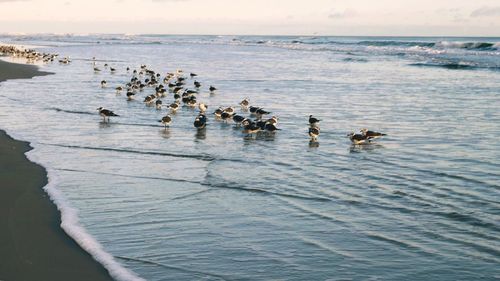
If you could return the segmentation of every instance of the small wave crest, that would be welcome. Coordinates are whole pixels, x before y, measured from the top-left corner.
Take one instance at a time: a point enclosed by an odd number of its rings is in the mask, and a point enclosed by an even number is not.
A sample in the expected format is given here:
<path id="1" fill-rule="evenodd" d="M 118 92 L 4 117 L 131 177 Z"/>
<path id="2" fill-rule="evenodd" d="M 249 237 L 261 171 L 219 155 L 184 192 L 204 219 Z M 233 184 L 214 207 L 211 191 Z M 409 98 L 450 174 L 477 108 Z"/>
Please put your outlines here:
<path id="1" fill-rule="evenodd" d="M 459 49 L 478 50 L 496 50 L 500 47 L 500 43 L 480 42 L 459 42 L 445 41 L 441 41 L 436 43 L 431 47 L 444 48 L 455 48 Z"/>

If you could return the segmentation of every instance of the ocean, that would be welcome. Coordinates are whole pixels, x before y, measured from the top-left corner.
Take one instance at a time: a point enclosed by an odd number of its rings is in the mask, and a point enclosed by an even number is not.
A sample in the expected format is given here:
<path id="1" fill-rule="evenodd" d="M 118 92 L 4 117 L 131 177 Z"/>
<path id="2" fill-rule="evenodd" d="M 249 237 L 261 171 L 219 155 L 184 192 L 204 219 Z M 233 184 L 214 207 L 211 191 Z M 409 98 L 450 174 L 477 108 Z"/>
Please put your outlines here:
<path id="1" fill-rule="evenodd" d="M 71 64 L 50 63 L 41 67 L 55 75 L 3 82 L 0 88 L 0 127 L 16 138 L 32 142 L 29 157 L 47 168 L 50 182 L 46 190 L 62 212 L 63 229 L 108 269 L 116 280 L 500 280 L 500 38 L 249 36 L 103 35 L 45 35 L 0 35 L 0 43 L 35 46 L 37 50 L 71 57 Z M 197 100 L 208 104 L 208 123 L 205 131 L 197 131 L 192 125 L 198 110 L 181 107 L 167 131 L 157 121 L 169 111 L 146 107 L 142 100 L 155 90 L 147 87 L 134 101 L 127 101 L 124 92 L 116 94 L 114 88 L 129 81 L 133 73 L 125 68 L 138 69 L 143 64 L 163 75 L 180 69 L 197 74 L 202 86 Z M 244 98 L 279 117 L 277 134 L 247 137 L 237 125 L 216 120 L 211 113 L 220 106 L 234 106 L 237 113 L 247 116 L 237 105 Z M 346 135 L 363 127 L 383 132 L 388 135 L 368 145 L 352 145 Z M 321 119 L 318 143 L 309 143 L 308 115 Z M 121 115 L 104 124 L 96 109 L 102 106 Z M 93 56 L 102 72 L 93 72 Z M 163 99 L 165 105 L 174 100 L 171 93 Z M 114 74 L 104 67 L 105 63 L 117 69 Z M 219 88 L 214 94 L 208 91 L 209 84 Z M 100 86 L 101 79 L 108 82 L 106 89 Z"/>

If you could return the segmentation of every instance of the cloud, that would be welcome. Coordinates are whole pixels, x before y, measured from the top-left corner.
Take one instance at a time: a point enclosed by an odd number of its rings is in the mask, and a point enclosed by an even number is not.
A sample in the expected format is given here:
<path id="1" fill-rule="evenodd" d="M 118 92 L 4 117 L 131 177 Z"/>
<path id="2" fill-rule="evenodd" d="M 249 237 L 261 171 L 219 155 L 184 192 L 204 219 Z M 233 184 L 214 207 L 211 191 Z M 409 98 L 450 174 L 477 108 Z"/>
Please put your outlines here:
<path id="1" fill-rule="evenodd" d="M 500 7 L 490 7 L 486 6 L 475 10 L 469 15 L 472 17 L 493 17 L 500 16 Z"/>
<path id="2" fill-rule="evenodd" d="M 328 15 L 328 18 L 333 19 L 341 19 L 353 17 L 357 15 L 356 11 L 351 9 L 347 9 L 341 12 L 337 11 L 334 11 Z"/>

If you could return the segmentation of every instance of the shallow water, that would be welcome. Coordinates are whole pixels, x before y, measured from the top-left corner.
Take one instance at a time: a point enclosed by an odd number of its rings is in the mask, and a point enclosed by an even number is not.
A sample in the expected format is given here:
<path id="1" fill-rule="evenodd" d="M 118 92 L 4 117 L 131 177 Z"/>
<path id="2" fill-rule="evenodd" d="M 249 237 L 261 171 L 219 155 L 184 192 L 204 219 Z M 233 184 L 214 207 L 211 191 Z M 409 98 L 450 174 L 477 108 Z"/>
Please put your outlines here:
<path id="1" fill-rule="evenodd" d="M 57 74 L 33 79 L 7 81 L 0 86 L 0 127 L 17 137 L 31 141 L 36 149 L 32 153 L 48 169 L 55 186 L 71 206 L 77 209 L 80 223 L 116 260 L 142 278 L 152 280 L 493 280 L 500 279 L 500 160 L 500 97 L 500 54 L 496 46 L 498 39 L 374 38 L 232 37 L 200 36 L 116 36 L 84 36 L 0 37 L 0 41 L 47 46 L 46 51 L 54 51 L 74 59 L 71 65 L 50 64 L 42 68 Z M 192 125 L 196 111 L 183 108 L 176 114 L 170 129 L 164 130 L 157 121 L 168 111 L 145 107 L 141 100 L 154 89 L 147 89 L 137 97 L 137 101 L 127 102 L 124 94 L 116 95 L 114 88 L 130 79 L 126 66 L 136 68 L 143 63 L 162 73 L 180 68 L 197 73 L 203 86 L 197 99 L 209 104 L 209 112 L 220 106 L 234 106 L 245 97 L 279 116 L 279 132 L 273 136 L 245 137 L 240 128 L 217 121 L 211 115 L 205 132 L 197 132 Z M 345 135 L 364 127 L 384 132 L 389 135 L 368 146 L 352 146 Z M 309 145 L 306 119 L 310 113 L 322 119 L 319 145 Z M 100 68 L 105 61 L 118 69 L 116 74 L 93 72 L 90 58 L 96 56 Z M 111 109 L 120 115 L 103 124 L 95 109 L 100 106 Z M 492 42 L 490 47 L 471 49 L 467 41 Z M 220 89 L 214 94 L 208 93 L 208 84 Z M 102 90 L 99 81 L 107 79 L 109 87 Z M 125 274 L 117 277 L 124 280 L 135 278 Z M 174 100 L 171 93 L 163 103 Z"/>

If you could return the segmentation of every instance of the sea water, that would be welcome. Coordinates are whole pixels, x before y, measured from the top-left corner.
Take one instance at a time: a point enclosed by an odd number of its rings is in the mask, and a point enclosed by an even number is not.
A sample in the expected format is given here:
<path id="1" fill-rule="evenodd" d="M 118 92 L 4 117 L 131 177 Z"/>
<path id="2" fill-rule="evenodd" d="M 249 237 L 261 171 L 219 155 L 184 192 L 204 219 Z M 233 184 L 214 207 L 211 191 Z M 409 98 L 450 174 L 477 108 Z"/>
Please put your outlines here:
<path id="1" fill-rule="evenodd" d="M 292 37 L 115 35 L 60 35 L 0 36 L 0 42 L 40 46 L 39 51 L 56 52 L 73 60 L 68 66 L 54 62 L 41 68 L 56 74 L 25 80 L 11 80 L 0 84 L 0 127 L 17 138 L 30 141 L 35 149 L 29 155 L 48 169 L 50 180 L 47 190 L 63 213 L 63 228 L 120 280 L 368 280 L 500 280 L 500 38 Z M 137 94 L 136 101 L 127 101 L 124 93 L 116 94 L 114 88 L 129 81 L 133 74 L 125 68 L 138 69 L 142 63 L 163 75 L 181 68 L 186 73 L 195 72 L 202 86 L 197 100 L 209 104 L 207 130 L 197 131 L 192 125 L 198 110 L 181 107 L 166 131 L 158 121 L 170 111 L 146 106 L 141 101 L 155 90 L 151 87 Z M 273 135 L 246 136 L 234 123 L 217 121 L 211 113 L 220 106 L 233 106 L 240 115 L 248 116 L 237 105 L 244 98 L 278 116 L 280 131 Z M 387 136 L 368 145 L 352 146 L 346 134 L 363 128 L 384 132 Z M 308 115 L 321 119 L 318 143 L 308 142 Z M 96 109 L 102 106 L 120 115 L 104 124 Z M 174 101 L 171 92 L 163 99 L 164 105 Z M 93 72 L 93 56 L 101 72 Z M 210 84 L 218 88 L 214 94 L 207 91 Z M 107 80 L 108 88 L 101 88 L 100 80 Z M 111 74 L 105 63 L 118 70 Z"/>

